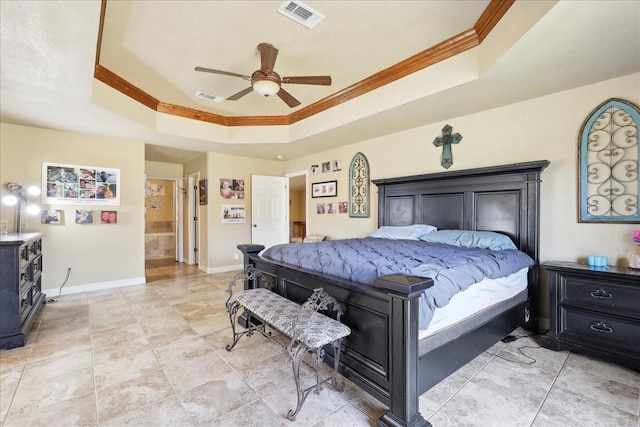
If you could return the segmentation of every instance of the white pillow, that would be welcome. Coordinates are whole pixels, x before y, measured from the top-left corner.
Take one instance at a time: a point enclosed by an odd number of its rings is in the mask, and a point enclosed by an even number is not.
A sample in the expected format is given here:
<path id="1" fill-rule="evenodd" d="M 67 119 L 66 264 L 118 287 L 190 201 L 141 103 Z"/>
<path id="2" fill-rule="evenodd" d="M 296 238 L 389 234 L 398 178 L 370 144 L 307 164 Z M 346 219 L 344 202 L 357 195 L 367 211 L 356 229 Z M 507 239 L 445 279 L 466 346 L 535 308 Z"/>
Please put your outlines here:
<path id="1" fill-rule="evenodd" d="M 437 230 L 437 228 L 431 225 L 421 224 L 413 224 L 415 225 L 403 226 L 382 226 L 369 235 L 370 237 L 391 239 L 394 240 L 402 239 L 409 240 L 418 240 L 419 237 L 425 234 L 433 232 Z"/>

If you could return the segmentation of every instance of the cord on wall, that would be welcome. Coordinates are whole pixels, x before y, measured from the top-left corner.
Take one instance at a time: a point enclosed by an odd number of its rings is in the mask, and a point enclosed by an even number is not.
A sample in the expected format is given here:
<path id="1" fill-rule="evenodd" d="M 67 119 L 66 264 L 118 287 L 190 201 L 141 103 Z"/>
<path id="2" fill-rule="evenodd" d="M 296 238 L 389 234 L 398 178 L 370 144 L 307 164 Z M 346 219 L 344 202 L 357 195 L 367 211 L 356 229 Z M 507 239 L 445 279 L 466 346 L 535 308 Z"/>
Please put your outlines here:
<path id="1" fill-rule="evenodd" d="M 69 278 L 71 270 L 71 267 L 68 267 L 67 274 L 66 278 L 62 284 L 59 289 L 59 294 L 55 297 L 48 300 L 47 299 L 47 303 L 52 303 L 57 301 L 53 298 L 57 298 L 61 296 L 61 291 L 63 287 L 67 282 Z"/>

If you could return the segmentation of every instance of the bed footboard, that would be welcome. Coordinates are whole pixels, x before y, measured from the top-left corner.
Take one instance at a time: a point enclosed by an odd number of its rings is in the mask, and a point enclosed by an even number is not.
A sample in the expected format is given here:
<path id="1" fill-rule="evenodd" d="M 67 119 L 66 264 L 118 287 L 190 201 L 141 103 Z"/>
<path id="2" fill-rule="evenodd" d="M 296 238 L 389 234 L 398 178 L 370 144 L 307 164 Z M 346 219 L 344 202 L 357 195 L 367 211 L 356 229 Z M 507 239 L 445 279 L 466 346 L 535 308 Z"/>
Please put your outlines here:
<path id="1" fill-rule="evenodd" d="M 377 426 L 418 427 L 431 425 L 418 412 L 419 385 L 418 364 L 418 300 L 421 293 L 434 284 L 431 279 L 421 277 L 398 275 L 380 277 L 370 286 L 319 275 L 261 258 L 257 255 L 265 248 L 261 245 L 244 244 L 237 247 L 244 255 L 245 266 L 253 265 L 261 272 L 255 283 L 245 283 L 245 287 L 266 287 L 283 296 L 298 303 L 305 301 L 317 287 L 321 287 L 346 308 L 342 321 L 351 328 L 352 334 L 343 340 L 343 348 L 340 360 L 340 372 L 347 378 L 388 406 L 389 410 L 377 422 Z M 334 357 L 331 349 L 327 349 L 325 361 L 332 367 Z"/>

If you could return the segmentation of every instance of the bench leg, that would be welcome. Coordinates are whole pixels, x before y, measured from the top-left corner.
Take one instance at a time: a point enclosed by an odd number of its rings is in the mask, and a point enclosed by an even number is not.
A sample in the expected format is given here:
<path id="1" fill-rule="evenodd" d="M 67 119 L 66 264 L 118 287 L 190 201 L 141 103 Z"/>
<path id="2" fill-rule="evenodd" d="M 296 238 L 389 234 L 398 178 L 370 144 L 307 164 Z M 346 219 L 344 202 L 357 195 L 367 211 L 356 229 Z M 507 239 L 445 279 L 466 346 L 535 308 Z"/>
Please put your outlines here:
<path id="1" fill-rule="evenodd" d="M 228 306 L 228 312 L 230 320 L 232 331 L 233 336 L 233 340 L 232 344 L 228 345 L 225 347 L 227 351 L 231 351 L 235 346 L 239 340 L 240 337 L 246 333 L 246 331 L 239 333 L 236 332 L 236 321 L 237 311 L 240 309 L 241 305 L 236 302 L 234 302 Z"/>
<path id="2" fill-rule="evenodd" d="M 334 368 L 331 376 L 322 380 L 320 378 L 320 367 L 324 354 L 324 348 L 310 349 L 301 343 L 298 342 L 296 346 L 290 345 L 288 351 L 292 358 L 292 365 L 297 394 L 297 404 L 295 410 L 289 410 L 287 416 L 289 420 L 294 421 L 309 393 L 314 390 L 317 395 L 322 389 L 321 385 L 329 381 L 337 391 L 342 392 L 345 386 L 344 382 L 338 385 L 337 376 L 339 363 L 341 338 L 331 343 L 334 350 Z M 302 390 L 300 380 L 300 366 L 304 357 L 307 352 L 311 352 L 315 371 L 316 371 L 316 384 Z"/>
<path id="3" fill-rule="evenodd" d="M 299 342 L 296 347 L 289 346 L 289 352 L 292 358 L 293 373 L 297 392 L 297 405 L 295 410 L 289 410 L 287 416 L 288 420 L 294 421 L 309 393 L 314 387 L 311 387 L 305 390 L 301 389 L 299 370 L 300 372 L 300 365 L 305 355 L 309 349 Z"/>
<path id="4" fill-rule="evenodd" d="M 236 329 L 237 323 L 237 312 L 242 306 L 237 302 L 233 302 L 228 305 L 228 310 L 233 336 L 233 341 L 230 345 L 226 345 L 225 349 L 228 351 L 234 350 L 233 349 L 243 335 L 252 336 L 253 332 L 256 331 L 260 332 L 263 336 L 267 337 L 271 335 L 271 332 L 267 333 L 266 330 L 266 326 L 264 323 L 252 324 L 251 313 L 249 310 L 245 310 L 245 314 L 248 321 L 248 327 L 243 331 L 238 332 Z"/>
<path id="5" fill-rule="evenodd" d="M 344 382 L 338 384 L 337 380 L 337 376 L 339 367 L 339 362 L 341 350 L 341 339 L 332 342 L 331 345 L 333 346 L 334 354 L 334 368 L 333 373 L 331 378 L 331 382 L 333 386 L 337 391 L 342 392 L 346 386 Z"/>

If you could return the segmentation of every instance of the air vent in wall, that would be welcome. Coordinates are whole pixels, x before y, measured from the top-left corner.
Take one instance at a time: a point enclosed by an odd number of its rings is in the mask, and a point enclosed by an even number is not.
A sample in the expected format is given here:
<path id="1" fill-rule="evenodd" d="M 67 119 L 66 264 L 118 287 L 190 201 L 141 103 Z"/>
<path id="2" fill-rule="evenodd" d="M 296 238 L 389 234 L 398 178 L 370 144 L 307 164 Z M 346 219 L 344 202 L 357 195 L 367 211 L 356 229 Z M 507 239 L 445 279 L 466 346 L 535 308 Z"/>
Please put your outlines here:
<path id="1" fill-rule="evenodd" d="M 216 102 L 221 102 L 224 98 L 214 95 L 203 92 L 198 92 L 194 95 L 197 97 L 211 101 Z"/>
<path id="2" fill-rule="evenodd" d="M 278 10 L 278 12 L 309 28 L 314 28 L 319 22 L 323 20 L 325 16 L 298 1 L 286 1 Z"/>

